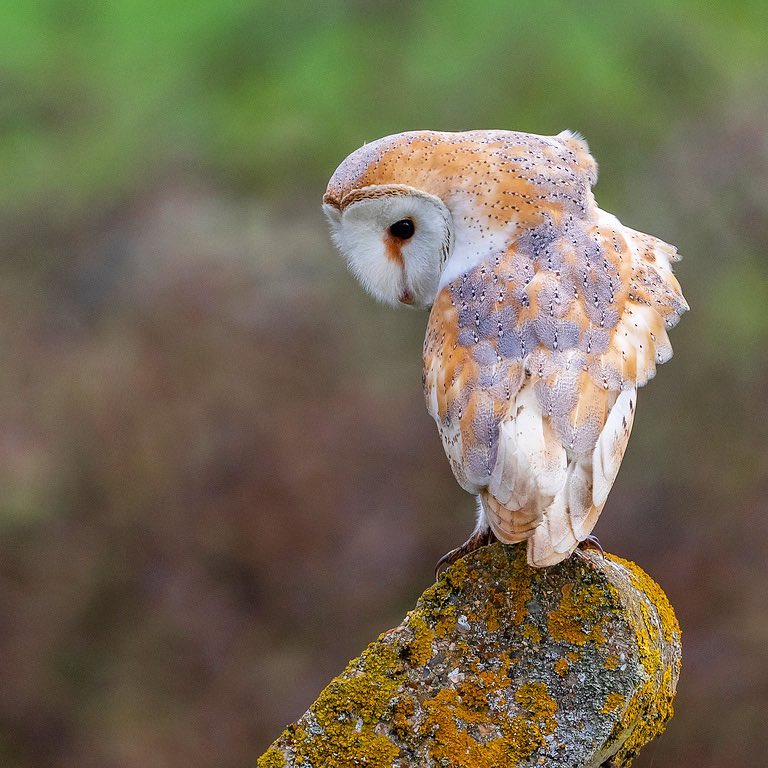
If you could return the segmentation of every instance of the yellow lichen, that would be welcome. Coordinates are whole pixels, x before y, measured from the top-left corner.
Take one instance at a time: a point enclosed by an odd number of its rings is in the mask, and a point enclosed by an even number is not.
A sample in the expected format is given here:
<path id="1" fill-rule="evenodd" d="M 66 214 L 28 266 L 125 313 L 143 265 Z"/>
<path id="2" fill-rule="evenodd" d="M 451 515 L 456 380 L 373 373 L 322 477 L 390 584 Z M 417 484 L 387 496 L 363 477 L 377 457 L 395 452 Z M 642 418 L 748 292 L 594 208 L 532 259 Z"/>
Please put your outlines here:
<path id="1" fill-rule="evenodd" d="M 554 669 L 557 674 L 562 677 L 566 674 L 570 667 L 569 662 L 564 658 L 560 658 L 562 659 L 558 659 L 554 666 Z"/>
<path id="2" fill-rule="evenodd" d="M 394 649 L 380 640 L 368 647 L 357 662 L 350 663 L 342 676 L 333 680 L 321 693 L 310 710 L 317 725 L 309 731 L 305 729 L 296 729 L 293 736 L 292 750 L 297 763 L 307 762 L 313 765 L 334 768 L 356 764 L 377 768 L 388 768 L 400 753 L 399 748 L 375 729 L 396 692 L 397 684 L 392 676 L 399 666 Z"/>
<path id="3" fill-rule="evenodd" d="M 609 714 L 613 712 L 623 705 L 625 701 L 624 697 L 620 694 L 615 692 L 607 695 L 601 711 L 605 714 Z"/>
<path id="4" fill-rule="evenodd" d="M 440 638 L 453 634 L 456 626 L 456 616 L 454 606 L 450 603 L 451 599 L 466 583 L 468 578 L 466 562 L 462 559 L 453 564 L 450 568 L 443 572 L 438 580 L 424 592 L 417 607 L 411 614 L 418 613 L 434 628 L 435 637 Z"/>
<path id="5" fill-rule="evenodd" d="M 535 625 L 531 624 L 525 624 L 521 630 L 523 637 L 537 644 L 541 642 L 542 638 L 541 632 L 539 630 Z"/>
<path id="6" fill-rule="evenodd" d="M 453 564 L 445 571 L 438 580 L 425 594 L 429 594 L 433 602 L 441 593 L 447 597 L 459 590 L 466 585 L 468 575 L 468 564 L 466 559 L 460 559 Z"/>
<path id="7" fill-rule="evenodd" d="M 559 605 L 555 610 L 549 611 L 547 625 L 550 636 L 556 641 L 578 646 L 582 646 L 590 642 L 600 646 L 607 641 L 600 623 L 606 619 L 606 606 L 610 593 L 607 588 L 592 584 L 582 585 L 576 591 L 573 584 L 567 583 L 562 586 L 562 597 Z"/>
<path id="8" fill-rule="evenodd" d="M 539 720 L 545 724 L 545 732 L 550 733 L 555 729 L 556 723 L 553 718 L 558 709 L 558 705 L 556 701 L 549 693 L 547 686 L 544 682 L 531 682 L 521 686 L 515 694 L 515 699 L 529 714 L 533 718 Z"/>
<path id="9" fill-rule="evenodd" d="M 412 718 L 416 711 L 416 705 L 413 699 L 409 696 L 402 695 L 394 699 L 391 706 L 391 716 L 392 728 L 395 733 L 404 735 L 410 732 L 413 724 Z"/>
<path id="10" fill-rule="evenodd" d="M 614 671 L 618 669 L 621 663 L 619 656 L 615 653 L 611 653 L 604 661 L 604 667 L 609 670 Z"/>
<path id="11" fill-rule="evenodd" d="M 546 737 L 554 732 L 557 726 L 554 716 L 557 710 L 557 703 L 550 695 L 545 683 L 526 683 L 515 692 L 515 700 L 523 711 L 501 723 L 501 734 L 492 707 L 491 697 L 509 683 L 508 670 L 504 664 L 499 670 L 484 670 L 460 683 L 455 689 L 442 689 L 432 698 L 423 703 L 426 717 L 422 728 L 430 733 L 430 754 L 436 763 L 447 768 L 480 765 L 492 768 L 504 768 L 524 761 L 543 745 Z"/>
<path id="12" fill-rule="evenodd" d="M 471 708 L 462 705 L 458 691 L 451 689 L 442 689 L 436 696 L 425 703 L 425 709 L 431 732 L 430 754 L 437 764 L 449 768 L 471 765 L 503 766 L 503 743 L 500 737 L 484 741 L 474 738 L 469 729 L 471 724 L 487 725 Z"/>
<path id="13" fill-rule="evenodd" d="M 606 555 L 609 559 L 624 567 L 630 574 L 632 584 L 641 592 L 646 595 L 658 613 L 662 631 L 665 639 L 669 643 L 680 642 L 681 632 L 675 612 L 662 588 L 643 570 L 633 562 L 614 555 Z"/>
<path id="14" fill-rule="evenodd" d="M 437 637 L 443 638 L 453 633 L 456 626 L 456 618 L 454 606 L 447 606 L 442 613 L 442 614 L 435 624 L 435 633 Z"/>
<path id="15" fill-rule="evenodd" d="M 257 761 L 257 768 L 285 768 L 286 764 L 286 761 L 282 753 L 280 753 L 275 747 L 270 747 Z"/>
<path id="16" fill-rule="evenodd" d="M 608 556 L 629 573 L 633 586 L 646 596 L 639 604 L 639 620 L 632 621 L 640 661 L 645 671 L 646 681 L 632 696 L 614 732 L 630 734 L 617 754 L 616 760 L 618 764 L 628 764 L 643 745 L 663 732 L 665 723 L 673 716 L 672 701 L 674 697 L 678 667 L 664 664 L 658 637 L 659 631 L 671 648 L 680 643 L 680 631 L 675 614 L 664 592 L 645 572 L 633 563 L 614 556 Z"/>
<path id="17" fill-rule="evenodd" d="M 545 683 L 541 682 L 523 684 L 515 693 L 515 699 L 524 711 L 511 719 L 504 725 L 504 735 L 507 743 L 505 753 L 512 766 L 522 762 L 545 744 L 545 738 L 555 732 L 557 724 L 554 716 L 559 706 L 550 694 Z"/>
<path id="18" fill-rule="evenodd" d="M 488 632 L 497 632 L 501 628 L 501 624 L 498 612 L 494 612 L 490 614 L 486 620 L 486 628 Z"/>
<path id="19" fill-rule="evenodd" d="M 638 632 L 638 639 L 643 638 L 639 648 L 642 662 L 649 674 L 653 674 L 662 668 L 663 664 L 660 645 L 657 638 L 656 634 L 658 627 L 651 610 L 645 602 L 641 602 L 640 607 L 644 625 L 641 632 Z"/>
<path id="20" fill-rule="evenodd" d="M 506 615 L 505 606 L 508 596 L 503 590 L 489 590 L 487 597 L 487 602 L 488 610 L 484 611 L 483 618 L 488 632 L 497 632 L 501 627 L 501 623 L 500 616 Z"/>
<path id="21" fill-rule="evenodd" d="M 544 736 L 540 724 L 532 721 L 522 715 L 511 718 L 504 726 L 505 755 L 507 762 L 502 763 L 503 766 L 517 766 L 531 756 L 544 742 Z"/>
<path id="22" fill-rule="evenodd" d="M 422 616 L 418 612 L 412 611 L 408 618 L 408 623 L 413 631 L 413 638 L 407 647 L 408 649 L 408 659 L 409 663 L 415 666 L 423 666 L 429 661 L 432 655 L 432 642 L 436 634 L 429 626 Z"/>
<path id="23" fill-rule="evenodd" d="M 425 722 L 422 728 L 431 734 L 430 754 L 439 765 L 457 767 L 471 765 L 503 766 L 503 739 L 499 737 L 483 740 L 481 732 L 493 732 L 493 719 L 489 711 L 487 692 L 483 690 L 484 682 L 472 679 L 465 681 L 454 689 L 442 689 L 432 698 L 424 702 Z"/>
<path id="24" fill-rule="evenodd" d="M 372 768 L 391 768 L 392 763 L 400 756 L 400 749 L 382 734 L 378 734 L 370 727 L 364 727 L 359 731 L 343 722 L 331 722 L 323 725 L 321 733 L 307 738 L 292 745 L 296 764 L 307 763 L 325 768 L 346 768 L 351 765 L 360 765 Z"/>

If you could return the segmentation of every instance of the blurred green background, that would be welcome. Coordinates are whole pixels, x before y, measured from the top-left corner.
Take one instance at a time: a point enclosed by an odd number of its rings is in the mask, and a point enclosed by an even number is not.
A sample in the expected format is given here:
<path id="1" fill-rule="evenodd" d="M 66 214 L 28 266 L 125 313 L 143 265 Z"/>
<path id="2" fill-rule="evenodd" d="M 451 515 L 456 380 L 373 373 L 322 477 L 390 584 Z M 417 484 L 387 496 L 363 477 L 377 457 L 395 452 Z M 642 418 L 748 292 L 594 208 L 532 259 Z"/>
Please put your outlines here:
<path id="1" fill-rule="evenodd" d="M 0 765 L 18 767 L 248 766 L 286 724 L 300 715 L 328 679 L 379 632 L 395 625 L 430 581 L 434 561 L 471 530 L 473 502 L 455 485 L 420 392 L 420 349 L 426 315 L 383 309 L 364 296 L 330 246 L 319 205 L 326 182 L 338 162 L 365 141 L 406 129 L 508 128 L 552 135 L 567 127 L 584 133 L 602 168 L 597 200 L 628 224 L 677 244 L 686 259 L 676 269 L 692 309 L 671 336 L 677 354 L 643 393 L 625 464 L 596 531 L 607 549 L 636 560 L 664 586 L 677 609 L 686 641 L 676 718 L 635 763 L 642 768 L 763 768 L 768 747 L 768 114 L 768 5 L 763 1 L 603 2 L 277 2 L 149 0 L 9 0 L 0 17 Z"/>

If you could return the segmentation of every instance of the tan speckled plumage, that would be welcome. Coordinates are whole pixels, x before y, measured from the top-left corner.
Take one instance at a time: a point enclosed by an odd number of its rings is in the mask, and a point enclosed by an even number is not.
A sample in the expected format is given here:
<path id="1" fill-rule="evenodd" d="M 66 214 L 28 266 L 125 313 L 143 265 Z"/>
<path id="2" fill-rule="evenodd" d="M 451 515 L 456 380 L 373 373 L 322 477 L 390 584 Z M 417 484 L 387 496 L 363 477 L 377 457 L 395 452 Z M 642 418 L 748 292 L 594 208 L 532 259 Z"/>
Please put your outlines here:
<path id="1" fill-rule="evenodd" d="M 448 133 L 421 131 L 388 137 L 352 153 L 331 178 L 324 202 L 341 216 L 355 202 L 419 192 L 445 206 L 452 222 L 451 247 L 442 246 L 437 284 L 424 345 L 424 386 L 426 399 L 459 484 L 482 499 L 481 528 L 486 520 L 497 537 L 506 543 L 527 540 L 529 562 L 543 567 L 566 558 L 592 530 L 619 469 L 633 422 L 637 389 L 655 374 L 655 366 L 672 356 L 666 332 L 687 308 L 669 263 L 677 259 L 675 248 L 653 237 L 631 230 L 597 207 L 591 189 L 598 172 L 584 140 L 567 132 L 553 138 L 503 131 Z"/>

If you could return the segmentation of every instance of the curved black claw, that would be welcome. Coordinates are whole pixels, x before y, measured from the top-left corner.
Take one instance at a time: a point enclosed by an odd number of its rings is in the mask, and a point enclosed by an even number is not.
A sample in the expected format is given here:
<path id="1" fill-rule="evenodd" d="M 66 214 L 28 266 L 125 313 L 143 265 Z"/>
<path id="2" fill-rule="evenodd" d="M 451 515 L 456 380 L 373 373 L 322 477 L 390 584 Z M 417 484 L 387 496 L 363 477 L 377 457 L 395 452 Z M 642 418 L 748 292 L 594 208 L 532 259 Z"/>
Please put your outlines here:
<path id="1" fill-rule="evenodd" d="M 447 568 L 452 564 L 475 550 L 493 543 L 498 540 L 489 528 L 487 531 L 480 531 L 472 535 L 464 544 L 448 552 L 439 559 L 435 566 L 435 578 L 439 577 L 440 572 L 443 567 Z"/>
<path id="2" fill-rule="evenodd" d="M 599 540 L 596 536 L 591 535 L 579 542 L 578 548 L 582 550 L 594 549 L 598 551 L 603 559 L 605 559 L 605 552 Z"/>

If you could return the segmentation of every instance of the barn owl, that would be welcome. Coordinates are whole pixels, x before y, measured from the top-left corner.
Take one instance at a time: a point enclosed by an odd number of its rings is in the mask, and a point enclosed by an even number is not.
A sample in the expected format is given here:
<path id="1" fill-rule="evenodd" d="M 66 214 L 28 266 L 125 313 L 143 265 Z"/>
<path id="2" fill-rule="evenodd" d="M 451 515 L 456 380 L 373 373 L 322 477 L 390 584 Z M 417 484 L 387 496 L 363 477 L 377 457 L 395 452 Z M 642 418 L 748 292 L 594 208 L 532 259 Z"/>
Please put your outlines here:
<path id="1" fill-rule="evenodd" d="M 442 559 L 448 563 L 495 538 L 505 543 L 526 542 L 528 563 L 536 567 L 552 566 L 570 556 L 591 534 L 619 470 L 633 423 L 637 391 L 673 353 L 666 332 L 688 307 L 669 265 L 678 258 L 675 247 L 628 227 L 597 206 L 591 189 L 597 178 L 597 166 L 583 137 L 567 130 L 552 138 L 513 131 L 415 132 L 396 134 L 362 146 L 342 162 L 329 182 L 323 201 L 333 240 L 356 277 L 374 297 L 386 303 L 431 307 L 423 350 L 423 384 L 426 402 L 459 485 L 478 498 L 476 527 L 469 540 Z"/>

